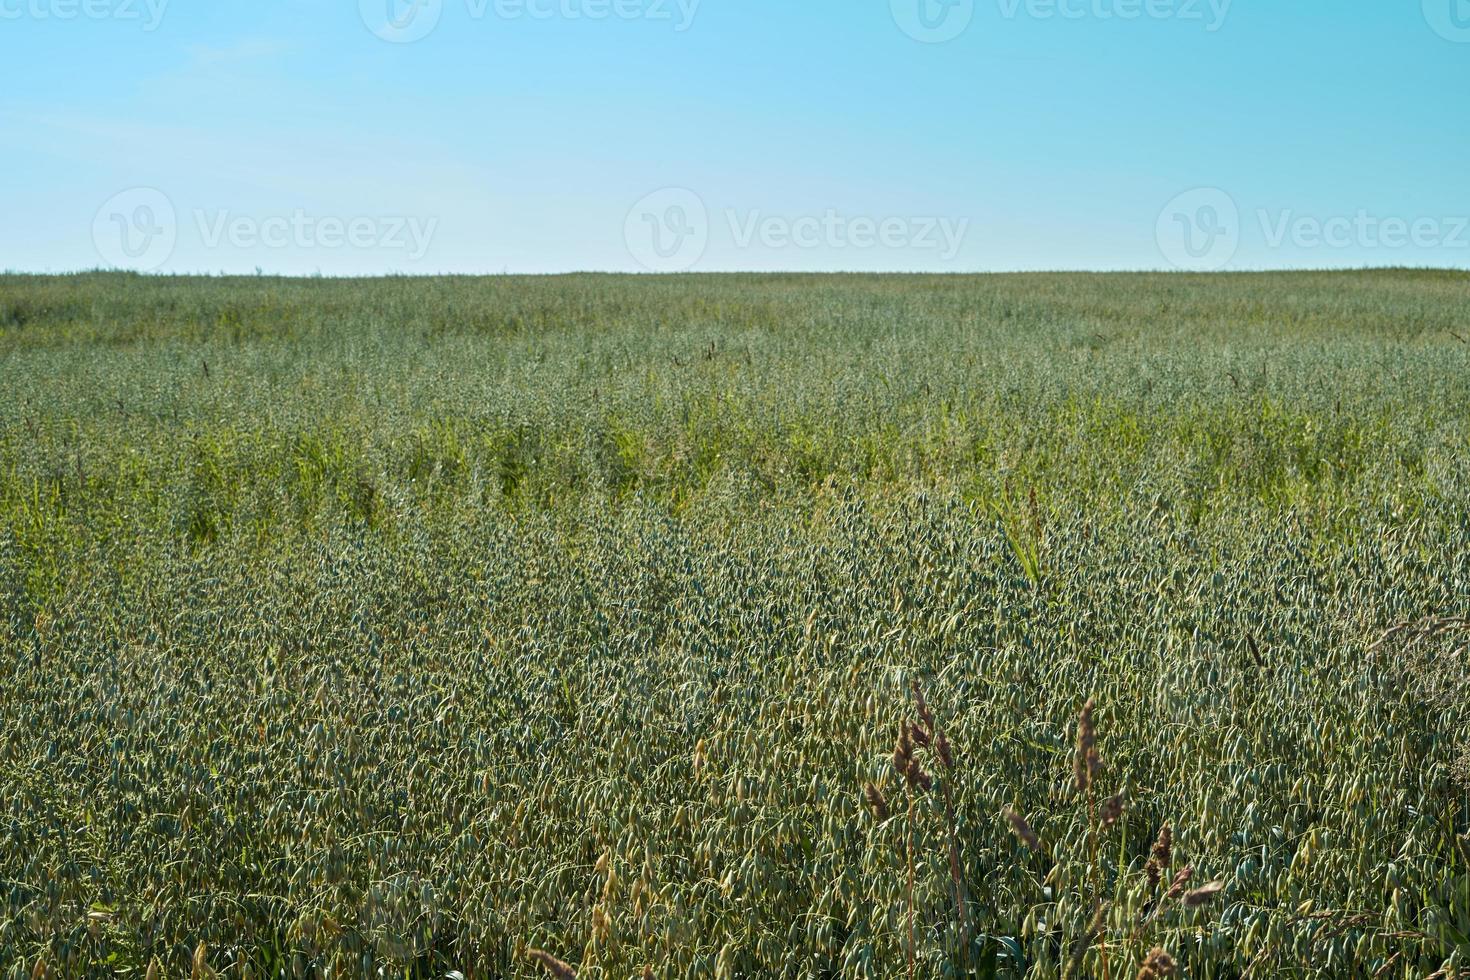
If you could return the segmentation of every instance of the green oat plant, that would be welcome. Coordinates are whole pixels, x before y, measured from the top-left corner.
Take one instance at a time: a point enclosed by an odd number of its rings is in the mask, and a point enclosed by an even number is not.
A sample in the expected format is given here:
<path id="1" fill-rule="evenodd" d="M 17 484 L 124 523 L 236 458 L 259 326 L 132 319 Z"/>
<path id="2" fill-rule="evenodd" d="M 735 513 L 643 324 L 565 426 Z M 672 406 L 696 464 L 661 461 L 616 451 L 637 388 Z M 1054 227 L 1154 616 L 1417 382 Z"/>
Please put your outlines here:
<path id="1" fill-rule="evenodd" d="M 541 949 L 589 980 L 767 977 L 1023 976 L 1176 976 L 1450 978 L 1470 967 L 1470 830 L 1464 652 L 1470 589 L 1470 274 L 1404 268 L 1337 273 L 928 276 L 720 275 L 303 279 L 127 275 L 0 276 L 0 977 L 111 977 L 301 977 L 544 978 Z M 1105 765 L 1079 790 L 1075 768 L 1082 691 Z M 893 770 L 899 721 L 930 789 Z M 1218 878 L 1227 888 L 1197 909 L 1179 899 Z M 871 818 L 866 783 L 882 791 L 888 819 Z M 922 678 L 932 724 L 913 701 L 911 679 Z M 1006 806 L 1028 826 L 1034 847 L 1013 835 Z"/>

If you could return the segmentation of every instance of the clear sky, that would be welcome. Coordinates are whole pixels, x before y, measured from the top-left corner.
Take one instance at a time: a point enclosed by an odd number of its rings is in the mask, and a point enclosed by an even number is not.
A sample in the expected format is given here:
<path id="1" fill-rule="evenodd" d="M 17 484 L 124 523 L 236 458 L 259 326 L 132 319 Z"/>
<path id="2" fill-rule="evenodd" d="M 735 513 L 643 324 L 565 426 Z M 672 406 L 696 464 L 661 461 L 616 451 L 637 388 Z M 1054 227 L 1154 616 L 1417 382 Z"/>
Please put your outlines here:
<path id="1" fill-rule="evenodd" d="M 158 271 L 338 274 L 600 270 L 928 270 L 1353 267 L 1367 265 L 1470 265 L 1470 0 L 415 0 L 0 0 L 0 150 L 4 160 L 0 268 L 37 272 L 114 266 Z"/>

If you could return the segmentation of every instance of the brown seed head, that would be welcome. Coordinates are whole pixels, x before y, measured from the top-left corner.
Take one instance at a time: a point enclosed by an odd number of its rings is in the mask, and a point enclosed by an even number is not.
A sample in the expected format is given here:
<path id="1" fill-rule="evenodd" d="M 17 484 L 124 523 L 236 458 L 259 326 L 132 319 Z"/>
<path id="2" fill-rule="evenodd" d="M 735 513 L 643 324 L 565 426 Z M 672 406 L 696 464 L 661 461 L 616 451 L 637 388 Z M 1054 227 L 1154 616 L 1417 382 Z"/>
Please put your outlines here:
<path id="1" fill-rule="evenodd" d="M 1166 868 L 1170 865 L 1172 858 L 1172 832 L 1169 824 L 1165 822 L 1160 831 L 1158 837 L 1152 849 L 1152 858 L 1157 864 L 1159 868 Z"/>
<path id="2" fill-rule="evenodd" d="M 1192 876 L 1192 866 L 1186 865 L 1177 872 L 1166 895 L 1166 899 L 1172 899 L 1178 897 L 1182 892 Z"/>
<path id="3" fill-rule="evenodd" d="M 1101 811 L 1102 822 L 1105 827 L 1112 827 L 1120 819 L 1123 812 L 1123 796 L 1121 792 L 1104 801 Z"/>
<path id="4" fill-rule="evenodd" d="M 576 971 L 568 964 L 558 959 L 549 953 L 538 949 L 529 949 L 526 954 L 528 958 L 542 967 L 555 980 L 576 980 Z"/>
<path id="5" fill-rule="evenodd" d="M 1040 842 L 1036 833 L 1025 819 L 1009 807 L 1005 807 L 1003 811 L 1003 815 L 1010 825 L 1012 831 L 1019 840 L 1028 848 L 1035 851 L 1040 851 Z"/>
<path id="6" fill-rule="evenodd" d="M 932 778 L 920 765 L 916 758 L 910 757 L 908 767 L 905 772 L 905 776 L 911 788 L 923 792 L 928 792 L 932 787 Z"/>
<path id="7" fill-rule="evenodd" d="M 1210 903 L 1224 890 L 1225 884 L 1221 881 L 1213 881 L 1185 894 L 1183 898 L 1183 904 L 1188 908 L 1198 908 Z"/>
<path id="8" fill-rule="evenodd" d="M 1148 954 L 1138 975 L 1138 980 L 1160 980 L 1174 975 L 1176 967 L 1175 961 L 1163 949 L 1155 947 Z"/>
<path id="9" fill-rule="evenodd" d="M 929 731 L 919 724 L 911 724 L 909 728 L 910 737 L 917 747 L 923 749 L 928 749 L 931 744 L 931 737 Z"/>
<path id="10" fill-rule="evenodd" d="M 901 776 L 907 773 L 914 750 L 907 723 L 900 723 L 899 734 L 893 754 L 893 760 L 895 768 Z"/>
<path id="11" fill-rule="evenodd" d="M 1074 774 L 1076 787 L 1079 792 L 1085 792 L 1090 786 L 1101 765 L 1101 761 L 1095 748 L 1096 734 L 1093 716 L 1095 708 L 1095 699 L 1089 699 L 1079 714 L 1076 754 L 1074 762 Z"/>
<path id="12" fill-rule="evenodd" d="M 931 729 L 934 727 L 934 718 L 920 687 L 916 680 L 912 682 L 911 688 L 915 703 L 918 716 L 925 726 Z"/>
<path id="13" fill-rule="evenodd" d="M 951 746 L 943 730 L 937 732 L 936 737 L 936 750 L 942 764 L 948 769 L 953 769 L 954 765 L 953 756 Z"/>
<path id="14" fill-rule="evenodd" d="M 881 822 L 887 820 L 888 812 L 886 800 L 877 786 L 872 783 L 867 783 L 864 787 L 864 794 L 868 805 L 876 821 Z"/>

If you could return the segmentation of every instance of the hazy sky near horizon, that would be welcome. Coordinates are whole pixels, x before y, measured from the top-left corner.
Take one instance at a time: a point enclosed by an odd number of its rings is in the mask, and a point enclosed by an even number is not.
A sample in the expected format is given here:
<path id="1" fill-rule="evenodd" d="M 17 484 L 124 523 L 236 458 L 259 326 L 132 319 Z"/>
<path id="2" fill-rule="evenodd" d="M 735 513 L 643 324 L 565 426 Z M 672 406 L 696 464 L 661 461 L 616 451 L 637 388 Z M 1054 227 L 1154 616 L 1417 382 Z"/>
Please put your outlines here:
<path id="1" fill-rule="evenodd" d="M 1229 269 L 1419 265 L 1470 267 L 1470 0 L 783 0 L 262 0 L 251 4 L 172 0 L 0 0 L 0 146 L 6 170 L 0 268 L 28 272 L 114 267 L 155 271 L 355 274 L 465 272 L 808 270 Z"/>

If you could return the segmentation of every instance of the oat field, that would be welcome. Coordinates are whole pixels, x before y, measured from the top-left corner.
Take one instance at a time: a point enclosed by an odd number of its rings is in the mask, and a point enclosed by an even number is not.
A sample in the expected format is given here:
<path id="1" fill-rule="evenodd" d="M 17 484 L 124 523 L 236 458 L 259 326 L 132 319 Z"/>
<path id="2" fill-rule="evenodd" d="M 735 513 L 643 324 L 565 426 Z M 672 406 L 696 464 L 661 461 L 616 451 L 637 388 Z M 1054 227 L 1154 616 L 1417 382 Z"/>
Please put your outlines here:
<path id="1" fill-rule="evenodd" d="M 735 977 L 1459 977 L 1470 963 L 1470 274 L 1411 270 L 1229 275 L 746 276 L 375 279 L 0 277 L 0 976 L 7 977 Z"/>

